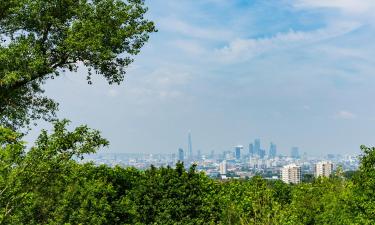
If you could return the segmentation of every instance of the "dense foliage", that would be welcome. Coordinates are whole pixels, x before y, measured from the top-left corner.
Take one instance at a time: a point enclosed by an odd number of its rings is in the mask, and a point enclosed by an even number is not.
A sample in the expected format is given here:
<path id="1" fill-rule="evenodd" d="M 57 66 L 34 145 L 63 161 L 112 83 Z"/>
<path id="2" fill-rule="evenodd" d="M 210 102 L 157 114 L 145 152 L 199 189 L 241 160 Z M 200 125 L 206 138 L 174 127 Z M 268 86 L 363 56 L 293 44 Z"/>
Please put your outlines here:
<path id="1" fill-rule="evenodd" d="M 84 126 L 79 127 L 72 131 L 67 130 L 68 121 L 56 122 L 52 134 L 43 131 L 33 147 L 27 151 L 24 143 L 20 140 L 19 135 L 5 128 L 0 128 L 0 224 L 164 224 L 335 224 L 374 224 L 375 184 L 373 180 L 374 175 L 375 149 L 362 146 L 363 151 L 361 168 L 350 180 L 342 177 L 340 173 L 330 178 L 318 178 L 309 183 L 295 185 L 284 184 L 280 181 L 267 181 L 258 176 L 248 180 L 233 180 L 225 182 L 213 180 L 195 170 L 194 166 L 187 171 L 182 163 L 178 163 L 175 168 L 158 168 L 152 167 L 145 171 L 129 168 L 98 166 L 91 163 L 78 163 L 80 158 L 108 144 L 99 133 Z"/>
<path id="2" fill-rule="evenodd" d="M 58 104 L 43 94 L 42 84 L 49 79 L 53 79 L 65 70 L 76 71 L 79 65 L 87 68 L 87 79 L 90 84 L 93 73 L 103 76 L 110 84 L 119 83 L 123 80 L 126 67 L 133 61 L 132 57 L 137 54 L 149 38 L 149 34 L 155 31 L 154 24 L 143 17 L 147 10 L 142 0 L 39 0 L 2 0 L 0 6 L 0 125 L 17 129 L 26 127 L 33 121 L 40 119 L 50 120 L 54 119 Z"/>

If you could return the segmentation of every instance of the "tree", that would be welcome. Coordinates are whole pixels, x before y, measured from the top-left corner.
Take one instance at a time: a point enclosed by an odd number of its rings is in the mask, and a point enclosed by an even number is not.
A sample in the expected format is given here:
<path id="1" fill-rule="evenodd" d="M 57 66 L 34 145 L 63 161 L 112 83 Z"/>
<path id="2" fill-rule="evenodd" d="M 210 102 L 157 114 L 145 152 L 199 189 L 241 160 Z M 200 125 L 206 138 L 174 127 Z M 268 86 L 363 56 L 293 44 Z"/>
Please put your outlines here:
<path id="1" fill-rule="evenodd" d="M 94 153 L 101 147 L 108 145 L 108 141 L 102 138 L 98 131 L 92 130 L 85 126 L 81 126 L 72 131 L 67 130 L 68 121 L 62 121 L 54 123 L 54 130 L 52 134 L 43 131 L 37 140 L 35 145 L 27 153 L 25 145 L 20 139 L 21 135 L 0 126 L 0 218 L 0 224 L 46 224 L 49 220 L 53 219 L 53 213 L 59 202 L 60 197 L 74 180 L 73 174 L 77 171 L 77 163 L 72 159 L 83 157 L 84 154 Z"/>
<path id="2" fill-rule="evenodd" d="M 101 75 L 111 84 L 118 84 L 123 81 L 126 67 L 133 61 L 133 56 L 138 54 L 143 45 L 149 40 L 149 34 L 156 31 L 153 23 L 143 17 L 147 10 L 143 0 L 43 0 L 8 0 L 0 3 L 0 124 L 7 127 L 15 128 L 21 128 L 29 125 L 32 120 L 39 119 L 52 120 L 58 107 L 57 103 L 43 95 L 42 85 L 49 79 L 53 79 L 65 70 L 76 71 L 79 66 L 87 67 L 87 80 L 90 85 L 93 73 Z"/>
<path id="3" fill-rule="evenodd" d="M 123 206 L 123 208 L 134 208 L 133 221 L 129 221 L 129 224 L 210 224 L 209 221 L 216 225 L 219 218 L 218 211 L 214 211 L 217 207 L 214 203 L 215 191 L 216 185 L 213 180 L 202 174 L 197 172 L 195 166 L 192 166 L 187 172 L 184 168 L 183 163 L 177 163 L 175 170 L 169 167 L 165 168 L 159 168 L 152 167 L 144 172 L 138 179 L 139 183 L 125 198 L 129 200 Z"/>
<path id="4" fill-rule="evenodd" d="M 372 148 L 361 145 L 362 154 L 360 157 L 360 167 L 356 174 L 354 175 L 353 180 L 353 191 L 352 212 L 356 222 L 360 224 L 373 224 L 375 220 L 375 182 L 375 149 L 373 146 Z"/>
<path id="5" fill-rule="evenodd" d="M 313 182 L 315 178 L 313 174 L 303 174 L 302 182 L 309 183 Z"/>
<path id="6" fill-rule="evenodd" d="M 279 213 L 281 204 L 276 200 L 281 200 L 274 196 L 278 194 L 275 187 L 275 186 L 259 176 L 253 176 L 249 181 L 237 180 L 232 180 L 221 185 L 221 191 L 219 194 L 221 209 L 221 220 L 222 224 L 277 224 L 278 219 L 277 216 Z"/>

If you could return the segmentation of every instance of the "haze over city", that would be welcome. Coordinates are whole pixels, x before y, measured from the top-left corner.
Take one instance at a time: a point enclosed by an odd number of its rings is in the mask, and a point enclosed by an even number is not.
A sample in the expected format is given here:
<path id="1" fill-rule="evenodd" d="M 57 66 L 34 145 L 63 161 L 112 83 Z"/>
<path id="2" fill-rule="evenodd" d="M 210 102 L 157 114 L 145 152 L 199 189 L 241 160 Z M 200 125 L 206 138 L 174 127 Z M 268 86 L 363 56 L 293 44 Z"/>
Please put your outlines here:
<path id="1" fill-rule="evenodd" d="M 119 86 L 109 86 L 102 78 L 94 80 L 94 86 L 88 86 L 85 77 L 67 73 L 46 84 L 46 94 L 60 102 L 59 117 L 71 119 L 74 125 L 83 123 L 100 130 L 111 143 L 108 152 L 135 153 L 177 153 L 178 147 L 187 148 L 187 135 L 191 130 L 194 148 L 205 152 L 231 150 L 237 145 L 246 146 L 256 138 L 260 138 L 266 149 L 271 141 L 277 144 L 279 153 L 289 154 L 291 147 L 298 146 L 301 151 L 313 155 L 331 153 L 357 153 L 361 144 L 373 145 L 373 128 L 375 124 L 375 105 L 372 100 L 375 90 L 372 84 L 375 80 L 374 71 L 375 45 L 372 39 L 375 33 L 373 19 L 374 2 L 349 0 L 344 2 L 311 0 L 291 1 L 287 0 L 251 1 L 202 0 L 196 1 L 153 0 L 148 2 L 149 9 L 148 16 L 155 22 L 159 32 L 154 34 L 129 69 L 124 83 Z M 32 141 L 39 130 L 34 130 L 27 139 Z"/>

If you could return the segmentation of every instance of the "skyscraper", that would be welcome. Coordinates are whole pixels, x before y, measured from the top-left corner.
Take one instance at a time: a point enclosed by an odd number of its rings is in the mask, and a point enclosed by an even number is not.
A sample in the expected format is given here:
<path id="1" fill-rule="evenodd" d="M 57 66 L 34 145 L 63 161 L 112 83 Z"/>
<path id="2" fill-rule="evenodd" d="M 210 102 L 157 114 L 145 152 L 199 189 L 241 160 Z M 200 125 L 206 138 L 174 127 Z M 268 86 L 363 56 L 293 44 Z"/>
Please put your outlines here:
<path id="1" fill-rule="evenodd" d="M 277 153 L 277 149 L 275 144 L 271 142 L 270 145 L 269 154 L 269 158 L 275 158 Z"/>
<path id="2" fill-rule="evenodd" d="M 301 182 L 301 167 L 296 165 L 296 164 L 285 165 L 281 170 L 281 180 L 286 183 L 290 183 L 297 184 Z"/>
<path id="3" fill-rule="evenodd" d="M 254 147 L 253 143 L 250 143 L 249 146 L 249 155 L 250 157 L 254 156 Z"/>
<path id="4" fill-rule="evenodd" d="M 243 148 L 243 146 L 239 145 L 235 147 L 235 156 L 236 160 L 240 160 L 241 158 L 241 152 Z"/>
<path id="5" fill-rule="evenodd" d="M 254 144 L 254 155 L 255 155 L 259 156 L 260 154 L 260 150 L 261 148 L 260 143 L 260 139 L 255 139 Z"/>
<path id="6" fill-rule="evenodd" d="M 193 155 L 192 142 L 191 134 L 189 131 L 188 136 L 188 156 L 189 160 L 192 160 L 193 159 Z"/>
<path id="7" fill-rule="evenodd" d="M 297 159 L 301 158 L 300 157 L 299 152 L 299 148 L 297 147 L 292 147 L 291 152 L 291 157 Z"/>
<path id="8" fill-rule="evenodd" d="M 259 158 L 263 159 L 265 157 L 266 151 L 264 149 L 260 149 L 259 152 Z"/>
<path id="9" fill-rule="evenodd" d="M 178 151 L 178 160 L 181 162 L 185 161 L 184 160 L 184 150 L 181 148 L 179 148 Z"/>
<path id="10" fill-rule="evenodd" d="M 333 171 L 333 164 L 331 162 L 325 161 L 324 161 L 317 163 L 315 166 L 315 176 L 317 177 L 321 176 L 326 177 L 330 177 Z"/>

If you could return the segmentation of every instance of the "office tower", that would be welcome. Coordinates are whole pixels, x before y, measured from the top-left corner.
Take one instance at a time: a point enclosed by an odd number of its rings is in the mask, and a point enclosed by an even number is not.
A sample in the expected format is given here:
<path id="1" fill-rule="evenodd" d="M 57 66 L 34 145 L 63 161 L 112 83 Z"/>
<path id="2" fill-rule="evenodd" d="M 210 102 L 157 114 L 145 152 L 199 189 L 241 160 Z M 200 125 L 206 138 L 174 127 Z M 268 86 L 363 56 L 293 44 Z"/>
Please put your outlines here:
<path id="1" fill-rule="evenodd" d="M 320 176 L 325 177 L 330 177 L 333 171 L 333 163 L 332 163 L 328 161 L 321 161 L 323 162 L 318 162 L 315 166 L 315 176 L 318 177 Z"/>
<path id="2" fill-rule="evenodd" d="M 291 152 L 291 157 L 297 159 L 301 158 L 300 157 L 299 152 L 299 148 L 297 147 L 292 147 Z"/>
<path id="3" fill-rule="evenodd" d="M 290 183 L 297 184 L 301 182 L 301 167 L 296 165 L 296 164 L 285 165 L 281 170 L 281 180 L 286 183 Z"/>
<path id="4" fill-rule="evenodd" d="M 249 156 L 252 157 L 254 156 L 254 146 L 251 142 L 249 145 Z"/>
<path id="5" fill-rule="evenodd" d="M 202 156 L 201 154 L 201 150 L 198 150 L 197 153 L 197 160 L 201 160 Z"/>
<path id="6" fill-rule="evenodd" d="M 261 149 L 260 144 L 260 139 L 255 139 L 254 144 L 254 155 L 255 155 L 259 156 L 260 154 L 260 147 Z"/>
<path id="7" fill-rule="evenodd" d="M 265 157 L 266 151 L 264 149 L 260 149 L 259 152 L 259 158 L 263 159 Z"/>
<path id="8" fill-rule="evenodd" d="M 211 159 L 214 159 L 215 153 L 214 149 L 213 151 L 212 149 L 210 156 Z"/>
<path id="9" fill-rule="evenodd" d="M 241 152 L 243 148 L 243 146 L 239 145 L 240 146 L 236 146 L 235 149 L 235 159 L 237 160 L 241 159 Z"/>
<path id="10" fill-rule="evenodd" d="M 178 151 L 178 160 L 181 162 L 185 161 L 184 160 L 184 150 L 181 148 L 179 148 Z"/>
<path id="11" fill-rule="evenodd" d="M 277 149 L 275 144 L 271 142 L 270 145 L 269 154 L 269 158 L 274 158 L 276 157 Z"/>
<path id="12" fill-rule="evenodd" d="M 189 160 L 192 160 L 193 159 L 193 155 L 192 142 L 191 134 L 189 131 L 188 136 L 188 156 Z"/>
<path id="13" fill-rule="evenodd" d="M 227 173 L 227 167 L 226 160 L 223 160 L 219 165 L 220 175 L 226 175 Z"/>

